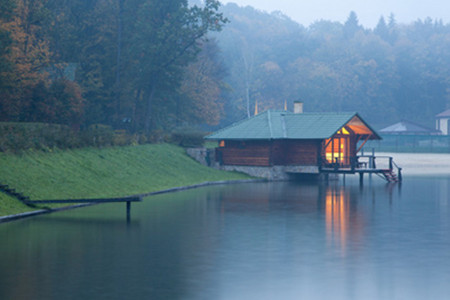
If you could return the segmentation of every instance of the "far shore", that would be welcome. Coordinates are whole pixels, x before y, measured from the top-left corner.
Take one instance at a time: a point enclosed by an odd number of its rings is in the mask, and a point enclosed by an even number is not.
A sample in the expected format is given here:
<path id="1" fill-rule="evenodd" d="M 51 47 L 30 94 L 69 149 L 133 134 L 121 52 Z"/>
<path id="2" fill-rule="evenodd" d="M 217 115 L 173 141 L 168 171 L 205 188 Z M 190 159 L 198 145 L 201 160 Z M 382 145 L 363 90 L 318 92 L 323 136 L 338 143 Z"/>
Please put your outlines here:
<path id="1" fill-rule="evenodd" d="M 398 166 L 402 168 L 402 173 L 405 175 L 450 175 L 450 154 L 434 153 L 386 153 L 378 152 L 374 155 L 379 156 L 389 156 L 393 157 L 394 161 Z"/>

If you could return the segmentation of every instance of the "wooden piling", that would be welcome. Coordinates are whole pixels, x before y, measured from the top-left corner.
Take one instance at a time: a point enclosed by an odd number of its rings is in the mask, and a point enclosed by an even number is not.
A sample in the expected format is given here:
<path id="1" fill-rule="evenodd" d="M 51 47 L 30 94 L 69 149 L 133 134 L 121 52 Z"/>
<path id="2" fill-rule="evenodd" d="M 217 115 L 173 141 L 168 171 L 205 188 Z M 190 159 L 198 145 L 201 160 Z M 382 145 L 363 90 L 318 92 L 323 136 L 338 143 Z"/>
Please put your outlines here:
<path id="1" fill-rule="evenodd" d="M 79 203 L 109 203 L 126 202 L 126 214 L 127 222 L 130 222 L 131 208 L 131 202 L 138 202 L 142 201 L 142 196 L 128 196 L 130 197 L 111 198 L 107 198 L 85 199 L 67 199 L 45 200 L 27 200 L 23 203 L 30 204 L 34 204 L 32 205 L 40 204 L 63 203 L 72 203 L 70 204 Z"/>
<path id="2" fill-rule="evenodd" d="M 130 221 L 131 204 L 131 201 L 126 201 L 126 213 L 127 223 L 131 222 Z"/>

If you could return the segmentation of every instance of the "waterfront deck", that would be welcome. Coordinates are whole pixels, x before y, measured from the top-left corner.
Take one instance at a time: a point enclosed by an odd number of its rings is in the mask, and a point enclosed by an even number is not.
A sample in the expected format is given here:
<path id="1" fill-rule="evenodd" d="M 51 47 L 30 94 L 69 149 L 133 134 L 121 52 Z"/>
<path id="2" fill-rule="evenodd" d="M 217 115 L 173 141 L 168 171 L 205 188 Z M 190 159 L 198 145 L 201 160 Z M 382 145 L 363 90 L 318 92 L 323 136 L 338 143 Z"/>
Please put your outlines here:
<path id="1" fill-rule="evenodd" d="M 340 160 L 347 163 L 339 163 L 338 159 L 335 163 L 329 163 L 322 159 L 322 163 L 317 167 L 311 166 L 307 168 L 304 166 L 287 166 L 284 171 L 289 174 L 307 174 L 314 175 L 323 174 L 327 175 L 332 174 L 360 174 L 360 182 L 363 183 L 364 174 L 375 174 L 390 183 L 401 182 L 402 180 L 402 169 L 394 162 L 392 157 L 388 156 L 362 155 L 356 157 Z"/>
<path id="2" fill-rule="evenodd" d="M 350 159 L 351 163 L 348 165 L 344 165 L 337 163 L 324 165 L 320 168 L 320 172 L 326 174 L 359 174 L 361 183 L 362 183 L 364 174 L 376 174 L 390 183 L 402 181 L 402 168 L 395 163 L 392 157 L 388 156 L 362 155 L 357 157 L 354 159 Z"/>

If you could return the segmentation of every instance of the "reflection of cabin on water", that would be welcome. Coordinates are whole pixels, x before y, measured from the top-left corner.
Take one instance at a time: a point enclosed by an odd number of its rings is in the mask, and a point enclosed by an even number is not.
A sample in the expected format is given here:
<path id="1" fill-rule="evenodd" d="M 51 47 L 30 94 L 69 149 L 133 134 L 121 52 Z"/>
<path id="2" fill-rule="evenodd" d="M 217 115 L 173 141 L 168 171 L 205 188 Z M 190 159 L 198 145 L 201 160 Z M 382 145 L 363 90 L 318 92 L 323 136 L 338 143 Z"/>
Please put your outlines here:
<path id="1" fill-rule="evenodd" d="M 367 164 L 359 160 L 357 153 L 368 140 L 380 139 L 379 135 L 356 113 L 303 113 L 301 103 L 295 103 L 294 113 L 285 111 L 267 111 L 246 120 L 233 124 L 206 137 L 206 139 L 219 141 L 219 146 L 216 150 L 215 156 L 220 165 L 233 169 L 255 175 L 260 171 L 256 167 L 272 168 L 277 172 L 273 167 L 282 166 L 281 172 L 292 174 L 348 173 L 363 172 L 362 166 L 368 172 Z M 374 165 L 371 160 L 371 170 L 374 171 Z"/>

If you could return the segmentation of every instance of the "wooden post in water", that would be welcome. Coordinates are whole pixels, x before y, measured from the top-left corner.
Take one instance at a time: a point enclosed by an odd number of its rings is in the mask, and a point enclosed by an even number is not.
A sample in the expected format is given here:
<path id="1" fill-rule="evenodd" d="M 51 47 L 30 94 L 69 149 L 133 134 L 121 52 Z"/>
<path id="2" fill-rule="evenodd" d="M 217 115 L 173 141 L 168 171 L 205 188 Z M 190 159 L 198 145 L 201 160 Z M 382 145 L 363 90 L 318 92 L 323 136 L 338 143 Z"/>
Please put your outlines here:
<path id="1" fill-rule="evenodd" d="M 371 156 L 369 164 L 371 169 L 375 169 L 375 150 L 376 149 L 372 148 L 372 156 Z M 369 173 L 369 182 L 372 183 L 372 173 Z"/>
<path id="2" fill-rule="evenodd" d="M 370 166 L 371 164 L 371 168 L 375 168 L 375 150 L 376 149 L 372 148 L 372 153 L 371 162 Z"/>
<path id="3" fill-rule="evenodd" d="M 131 222 L 130 221 L 130 215 L 131 207 L 131 203 L 130 201 L 126 201 L 126 213 L 127 223 Z"/>
<path id="4" fill-rule="evenodd" d="M 79 199 L 68 199 L 46 200 L 27 200 L 23 201 L 28 205 L 31 205 L 49 203 L 71 203 L 75 204 L 82 203 L 107 203 L 122 202 L 126 202 L 126 210 L 127 222 L 131 221 L 130 220 L 131 202 L 138 202 L 142 201 L 142 196 L 128 196 L 130 197 L 111 198 Z"/>
<path id="5" fill-rule="evenodd" d="M 359 182 L 360 180 L 360 186 L 363 186 L 363 179 L 364 173 L 363 172 L 359 172 L 360 178 Z"/>

